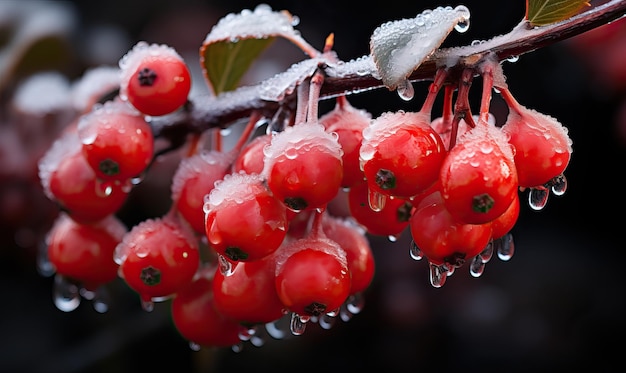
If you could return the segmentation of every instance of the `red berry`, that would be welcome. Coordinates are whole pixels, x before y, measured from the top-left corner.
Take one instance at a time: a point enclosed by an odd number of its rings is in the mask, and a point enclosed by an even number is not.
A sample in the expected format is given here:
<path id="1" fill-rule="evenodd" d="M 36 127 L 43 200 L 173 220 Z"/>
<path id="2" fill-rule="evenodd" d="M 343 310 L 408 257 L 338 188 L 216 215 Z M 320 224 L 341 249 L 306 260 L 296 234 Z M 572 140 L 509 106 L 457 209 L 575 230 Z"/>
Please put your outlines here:
<path id="1" fill-rule="evenodd" d="M 128 195 L 127 189 L 122 185 L 115 183 L 104 183 L 97 179 L 96 174 L 86 160 L 81 150 L 81 145 L 75 132 L 68 132 L 56 141 L 39 162 L 39 175 L 45 192 L 50 199 L 57 202 L 74 220 L 81 222 L 95 222 L 118 211 L 127 199 Z"/>
<path id="2" fill-rule="evenodd" d="M 56 273 L 80 282 L 86 289 L 93 290 L 102 285 L 112 281 L 117 277 L 118 265 L 114 260 L 114 251 L 126 232 L 126 227 L 113 215 L 91 224 L 76 222 L 67 215 L 62 213 L 57 218 L 47 237 L 47 252 L 50 263 L 54 266 Z"/>
<path id="3" fill-rule="evenodd" d="M 260 174 L 262 173 L 264 166 L 264 155 L 263 150 L 271 141 L 271 135 L 267 134 L 259 135 L 253 139 L 243 147 L 237 156 L 232 166 L 232 169 L 234 173 L 242 171 L 249 174 L 255 173 Z"/>
<path id="4" fill-rule="evenodd" d="M 327 132 L 319 123 L 312 123 L 304 122 L 287 128 L 283 131 L 273 136 L 270 145 L 265 148 L 265 163 L 264 174 L 267 178 L 267 183 L 273 194 L 288 207 L 295 211 L 322 208 L 336 196 L 340 188 L 343 175 L 342 154 L 341 147 L 337 140 L 337 136 Z"/>
<path id="5" fill-rule="evenodd" d="M 205 151 L 193 155 L 193 156 L 182 159 L 173 175 L 171 191 L 174 205 L 185 221 L 188 222 L 195 232 L 201 234 L 205 234 L 205 213 L 203 209 L 205 198 L 213 189 L 216 182 L 223 179 L 229 171 L 232 159 L 232 157 L 227 153 L 215 151 Z"/>
<path id="6" fill-rule="evenodd" d="M 350 294 L 351 280 L 345 253 L 337 243 L 325 237 L 313 237 L 309 236 L 291 242 L 279 249 L 275 256 L 277 262 L 275 284 L 278 295 L 282 302 L 288 310 L 302 316 L 319 316 L 339 309 Z"/>
<path id="7" fill-rule="evenodd" d="M 185 226 L 168 217 L 156 219 L 149 219 L 138 224 L 133 227 L 116 249 L 116 260 L 120 265 L 119 276 L 134 290 L 138 293 L 143 301 L 148 302 L 156 298 L 164 298 L 170 296 L 189 284 L 197 271 L 200 263 L 198 244 L 191 232 L 186 230 Z"/>
<path id="8" fill-rule="evenodd" d="M 422 192 L 436 182 L 440 168 L 446 154 L 445 147 L 440 137 L 430 126 L 430 115 L 420 112 L 408 112 L 400 111 L 384 113 L 372 121 L 370 126 L 363 131 L 363 140 L 360 150 L 361 165 L 371 189 L 385 195 L 404 198 L 410 198 Z"/>
<path id="9" fill-rule="evenodd" d="M 506 137 L 499 128 L 484 122 L 478 122 L 477 126 L 469 130 L 460 136 L 456 144 L 449 152 L 440 170 L 441 194 L 447 209 L 454 218 L 464 223 L 471 224 L 480 224 L 492 221 L 506 211 L 516 195 L 518 186 L 518 180 L 511 147 L 508 143 Z"/>
<path id="10" fill-rule="evenodd" d="M 513 201 L 510 205 L 505 212 L 491 222 L 492 232 L 492 238 L 497 239 L 502 237 L 508 233 L 515 225 L 518 219 L 520 211 L 520 203 L 519 196 L 517 192 Z"/>
<path id="11" fill-rule="evenodd" d="M 274 252 L 281 244 L 285 238 L 288 226 L 287 215 L 285 205 L 273 196 L 260 175 L 256 174 L 249 175 L 242 173 L 229 174 L 221 181 L 216 182 L 215 187 L 209 194 L 205 207 L 206 217 L 206 236 L 211 247 L 218 253 L 233 261 L 250 261 L 262 258 Z"/>
<path id="12" fill-rule="evenodd" d="M 233 266 L 232 273 L 225 275 L 221 270 L 216 270 L 213 281 L 214 304 L 219 313 L 228 318 L 244 325 L 264 324 L 277 320 L 283 316 L 284 306 L 277 294 L 274 281 L 275 273 L 275 260 L 271 254 L 258 260 L 237 263 Z"/>
<path id="13" fill-rule="evenodd" d="M 191 77 L 190 72 L 183 58 L 172 48 L 166 45 L 149 44 L 143 41 L 136 44 L 119 62 L 121 73 L 120 97 L 127 100 L 138 110 L 144 114 L 152 116 L 158 116 L 171 113 L 180 108 L 187 100 L 191 87 Z"/>
<path id="14" fill-rule="evenodd" d="M 239 334 L 241 326 L 238 322 L 225 317 L 216 310 L 214 303 L 212 276 L 213 271 L 207 268 L 201 270 L 196 278 L 176 293 L 171 303 L 171 310 L 172 320 L 178 332 L 187 340 L 199 346 L 212 347 L 227 347 L 236 345 L 240 343 Z"/>
<path id="15" fill-rule="evenodd" d="M 132 178 L 141 176 L 152 160 L 154 148 L 154 140 L 151 127 L 141 115 L 122 101 L 109 101 L 82 116 L 78 124 L 78 134 L 81 141 L 84 155 L 98 177 L 105 180 L 113 180 L 124 182 Z"/>

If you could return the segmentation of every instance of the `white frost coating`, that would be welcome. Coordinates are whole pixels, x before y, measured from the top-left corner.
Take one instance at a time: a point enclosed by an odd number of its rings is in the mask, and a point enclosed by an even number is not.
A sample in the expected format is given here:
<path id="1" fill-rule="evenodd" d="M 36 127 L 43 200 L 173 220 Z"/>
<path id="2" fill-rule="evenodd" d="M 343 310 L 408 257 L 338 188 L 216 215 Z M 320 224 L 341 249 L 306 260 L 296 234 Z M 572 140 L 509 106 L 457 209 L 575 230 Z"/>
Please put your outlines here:
<path id="1" fill-rule="evenodd" d="M 428 114 L 417 112 L 410 112 L 399 111 L 395 112 L 386 112 L 371 121 L 369 126 L 362 131 L 363 137 L 362 143 L 360 149 L 360 157 L 362 161 L 367 161 L 371 159 L 377 150 L 380 143 L 390 137 L 394 136 L 398 129 L 405 127 L 408 125 L 418 126 L 423 125 L 430 126 L 430 119 Z"/>
<path id="2" fill-rule="evenodd" d="M 216 169 L 225 172 L 233 161 L 233 154 L 221 152 L 214 150 L 207 150 L 181 160 L 172 179 L 172 184 L 171 189 L 172 195 L 172 199 L 176 201 L 179 197 L 182 189 L 188 180 Z"/>
<path id="3" fill-rule="evenodd" d="M 71 131 L 64 133 L 60 138 L 56 139 L 38 163 L 38 173 L 45 195 L 52 200 L 56 199 L 50 191 L 50 179 L 52 174 L 57 170 L 59 165 L 65 158 L 78 152 L 81 150 L 82 145 L 75 131 Z"/>
<path id="4" fill-rule="evenodd" d="M 280 274 L 285 263 L 294 253 L 307 249 L 311 249 L 321 251 L 336 258 L 345 269 L 347 272 L 348 268 L 346 254 L 344 250 L 334 241 L 325 237 L 305 237 L 288 243 L 278 248 L 278 250 L 274 253 L 276 265 L 275 270 L 276 275 Z"/>
<path id="5" fill-rule="evenodd" d="M 550 139 L 554 135 L 556 135 L 556 141 L 553 141 L 554 151 L 558 153 L 572 153 L 573 149 L 572 146 L 573 142 L 568 133 L 569 132 L 568 128 L 564 126 L 555 118 L 532 109 L 522 107 L 524 116 L 516 120 L 522 120 L 526 122 L 526 125 L 533 129 L 537 133 L 543 135 L 546 139 Z M 509 115 L 512 117 L 519 115 L 512 110 Z"/>
<path id="6" fill-rule="evenodd" d="M 256 190 L 262 190 L 263 186 L 263 178 L 257 174 L 248 174 L 244 172 L 240 172 L 226 175 L 223 179 L 216 182 L 214 189 L 211 190 L 206 200 L 205 211 L 218 207 L 225 201 L 239 204 L 255 198 Z"/>
<path id="7" fill-rule="evenodd" d="M 88 106 L 97 101 L 99 97 L 119 87 L 121 78 L 120 69 L 114 66 L 98 66 L 87 70 L 80 79 L 73 83 L 71 90 L 73 106 L 78 112 L 84 112 L 90 109 Z"/>
<path id="8" fill-rule="evenodd" d="M 370 51 L 384 84 L 391 89 L 395 89 L 402 82 L 428 57 L 441 45 L 449 33 L 460 23 L 468 23 L 470 16 L 470 11 L 464 6 L 460 5 L 455 8 L 449 7 L 438 7 L 432 10 L 426 10 L 414 18 L 387 22 L 375 29 L 370 39 Z"/>
<path id="9" fill-rule="evenodd" d="M 78 137 L 82 142 L 84 144 L 90 144 L 94 142 L 98 134 L 98 127 L 101 125 L 108 126 L 112 126 L 115 124 L 110 122 L 110 116 L 114 114 L 140 118 L 143 119 L 139 112 L 126 102 L 117 100 L 113 101 L 108 101 L 101 105 L 99 104 L 94 105 L 91 111 L 81 116 L 78 121 L 77 128 Z"/>
<path id="10" fill-rule="evenodd" d="M 329 62 L 325 71 L 329 76 L 340 78 L 348 77 L 353 75 L 360 76 L 371 76 L 377 79 L 381 79 L 376 66 L 372 57 L 368 55 L 369 56 L 362 56 L 356 59 L 351 60 L 347 62 L 341 61 L 335 62 Z"/>
<path id="11" fill-rule="evenodd" d="M 57 72 L 43 72 L 32 75 L 20 84 L 13 98 L 13 103 L 17 109 L 27 113 L 38 115 L 44 115 L 48 113 L 69 108 L 70 106 L 70 83 L 66 77 Z"/>
<path id="12" fill-rule="evenodd" d="M 120 59 L 118 64 L 121 70 L 120 85 L 120 97 L 125 100 L 127 99 L 127 91 L 128 83 L 140 65 L 146 61 L 153 59 L 167 60 L 184 61 L 181 55 L 173 48 L 164 44 L 149 44 L 144 41 L 140 41 Z"/>
<path id="13" fill-rule="evenodd" d="M 337 133 L 325 131 L 325 127 L 318 123 L 304 122 L 285 128 L 285 130 L 274 135 L 268 145 L 263 149 L 265 166 L 264 173 L 272 167 L 276 159 L 283 154 L 287 157 L 295 157 L 296 154 L 305 152 L 314 148 L 319 148 L 340 159 L 343 155 L 343 151 L 338 141 Z"/>
<path id="14" fill-rule="evenodd" d="M 283 11 L 281 12 L 273 11 L 269 5 L 265 4 L 258 4 L 254 10 L 245 9 L 238 14 L 232 13 L 225 16 L 214 26 L 206 37 L 204 43 L 210 43 L 218 41 L 227 40 L 235 42 L 241 39 L 253 38 L 260 39 L 275 35 L 280 35 L 289 36 L 299 39 L 299 33 L 293 27 L 297 22 L 297 18 L 292 16 L 289 12 Z"/>
<path id="15" fill-rule="evenodd" d="M 469 129 L 459 136 L 458 139 L 457 144 L 465 144 L 469 142 L 477 144 L 478 146 L 477 150 L 487 154 L 491 151 L 488 147 L 494 145 L 498 146 L 498 147 L 506 158 L 513 162 L 514 157 L 513 148 L 508 141 L 509 141 L 509 137 L 507 133 L 501 130 L 501 128 L 481 122 L 478 122 L 476 127 Z"/>
<path id="16" fill-rule="evenodd" d="M 269 101 L 280 101 L 287 95 L 291 94 L 297 86 L 314 74 L 322 60 L 317 58 L 311 58 L 292 65 L 289 69 L 270 78 L 262 82 L 259 89 L 260 98 Z"/>

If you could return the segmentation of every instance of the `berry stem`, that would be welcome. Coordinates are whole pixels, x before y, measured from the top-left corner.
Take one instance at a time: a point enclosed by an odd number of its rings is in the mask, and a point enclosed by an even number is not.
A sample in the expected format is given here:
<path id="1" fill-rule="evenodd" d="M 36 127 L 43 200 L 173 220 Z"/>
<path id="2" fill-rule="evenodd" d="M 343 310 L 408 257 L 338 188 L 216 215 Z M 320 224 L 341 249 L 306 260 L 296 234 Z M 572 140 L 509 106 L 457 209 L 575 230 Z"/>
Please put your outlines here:
<path id="1" fill-rule="evenodd" d="M 519 102 L 515 99 L 513 95 L 507 87 L 501 87 L 503 88 L 499 88 L 499 91 L 501 96 L 511 111 L 512 110 L 519 114 L 520 112 L 520 106 Z"/>
<path id="2" fill-rule="evenodd" d="M 492 91 L 494 82 L 493 75 L 493 71 L 490 64 L 486 64 L 483 69 L 481 73 L 483 80 L 482 95 L 481 99 L 479 117 L 481 122 L 487 123 L 489 117 L 490 105 L 492 97 Z"/>
<path id="3" fill-rule="evenodd" d="M 324 77 L 322 73 L 318 70 L 312 77 L 310 82 L 309 91 L 309 98 L 307 116 L 307 121 L 312 123 L 317 121 L 319 112 L 319 101 L 321 89 L 324 81 Z"/>
<path id="4" fill-rule="evenodd" d="M 432 109 L 437 96 L 446 79 L 448 76 L 448 72 L 447 68 L 439 68 L 436 72 L 433 81 L 429 86 L 428 94 L 427 95 L 420 110 L 421 113 L 426 114 L 430 117 L 432 113 Z"/>
<path id="5" fill-rule="evenodd" d="M 237 154 L 242 150 L 245 145 L 250 139 L 251 135 L 253 132 L 262 116 L 260 112 L 256 111 L 253 111 L 250 116 L 248 122 L 242 132 L 237 142 L 231 150 L 232 155 Z"/>

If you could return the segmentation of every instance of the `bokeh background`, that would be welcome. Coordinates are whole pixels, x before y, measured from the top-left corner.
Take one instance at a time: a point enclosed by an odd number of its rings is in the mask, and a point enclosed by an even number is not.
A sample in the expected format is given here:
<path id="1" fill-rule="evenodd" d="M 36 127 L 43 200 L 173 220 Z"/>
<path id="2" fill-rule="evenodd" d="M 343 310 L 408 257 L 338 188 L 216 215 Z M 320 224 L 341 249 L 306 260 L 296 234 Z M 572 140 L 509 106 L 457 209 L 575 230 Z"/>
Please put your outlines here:
<path id="1" fill-rule="evenodd" d="M 410 239 L 406 233 L 395 243 L 383 237 L 370 237 L 377 261 L 377 272 L 362 312 L 326 331 L 313 323 L 302 336 L 267 341 L 261 348 L 247 343 L 240 353 L 225 349 L 193 351 L 171 324 L 167 303 L 159 303 L 151 313 L 142 310 L 137 296 L 120 282 L 112 283 L 110 309 L 98 314 L 86 300 L 74 312 L 61 312 L 52 301 L 53 278 L 37 271 L 37 251 L 58 210 L 43 194 L 37 178 L 36 163 L 61 128 L 68 124 L 68 114 L 61 109 L 41 114 L 42 108 L 63 107 L 55 87 L 25 96 L 19 95 L 27 80 L 44 72 L 71 83 L 92 66 L 112 65 L 139 40 L 168 44 L 185 57 L 195 75 L 194 94 L 206 90 L 200 74 L 198 48 L 213 25 L 226 14 L 256 7 L 257 3 L 239 0 L 221 1 L 160 0 L 67 2 L 63 1 L 0 1 L 0 372 L 129 372 L 165 369 L 181 372 L 309 372 L 370 369 L 389 371 L 491 372 L 568 371 L 589 364 L 594 372 L 622 372 L 625 303 L 623 266 L 625 193 L 621 185 L 626 149 L 626 20 L 521 56 L 516 63 L 504 63 L 504 74 L 519 103 L 555 117 L 568 128 L 575 148 L 566 176 L 570 187 L 562 197 L 551 196 L 546 207 L 537 213 L 525 205 L 513 233 L 516 254 L 508 262 L 493 258 L 480 278 L 473 278 L 463 266 L 439 289 L 429 285 L 427 263 L 413 261 L 408 254 Z M 284 9 L 301 18 L 297 28 L 311 45 L 322 50 L 325 38 L 334 32 L 337 56 L 346 61 L 367 54 L 370 32 L 385 21 L 413 17 L 424 9 L 450 4 L 438 1 L 366 3 L 349 1 L 276 1 L 265 1 L 275 10 Z M 464 45 L 510 31 L 524 16 L 524 0 L 495 3 L 468 0 L 462 3 L 472 11 L 470 29 L 464 34 L 452 33 L 444 45 Z M 166 211 L 173 162 L 164 162 L 158 174 L 148 175 L 119 214 L 129 225 Z M 416 98 L 406 103 L 394 92 L 378 90 L 351 96 L 351 103 L 376 115 L 388 110 L 417 110 L 427 86 L 416 82 Z M 292 45 L 279 45 L 264 54 L 247 81 L 269 77 L 305 57 Z M 494 109 L 504 104 L 494 97 Z"/>

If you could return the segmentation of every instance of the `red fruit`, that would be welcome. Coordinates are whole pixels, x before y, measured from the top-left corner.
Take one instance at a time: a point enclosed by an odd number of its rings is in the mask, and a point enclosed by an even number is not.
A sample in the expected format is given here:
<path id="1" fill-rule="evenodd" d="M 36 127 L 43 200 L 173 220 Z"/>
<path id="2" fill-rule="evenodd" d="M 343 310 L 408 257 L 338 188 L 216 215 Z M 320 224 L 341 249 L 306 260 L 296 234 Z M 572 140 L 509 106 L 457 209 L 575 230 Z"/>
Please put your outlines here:
<path id="1" fill-rule="evenodd" d="M 214 304 L 220 314 L 243 325 L 265 324 L 277 320 L 283 316 L 284 306 L 278 296 L 274 282 L 275 270 L 275 259 L 270 255 L 265 258 L 253 261 L 237 263 L 230 274 L 226 275 L 219 270 L 215 271 L 213 282 Z"/>
<path id="2" fill-rule="evenodd" d="M 214 302 L 213 286 L 211 276 L 214 270 L 208 271 L 208 268 L 201 271 L 197 277 L 186 286 L 180 289 L 175 295 L 171 303 L 171 310 L 172 320 L 177 330 L 183 338 L 200 346 L 211 347 L 229 347 L 240 343 L 239 334 L 241 326 L 238 322 L 225 317 L 216 310 Z"/>
<path id="3" fill-rule="evenodd" d="M 231 165 L 232 157 L 230 154 L 216 151 L 208 151 L 199 153 L 187 158 L 182 159 L 172 179 L 172 200 L 177 210 L 187 223 L 188 222 L 195 232 L 201 234 L 205 234 L 205 213 L 203 209 L 205 198 L 213 189 L 216 181 L 222 180 L 229 171 Z"/>
<path id="4" fill-rule="evenodd" d="M 114 251 L 126 232 L 126 228 L 115 216 L 109 216 L 96 223 L 90 224 L 78 223 L 65 214 L 61 213 L 56 220 L 46 239 L 48 259 L 55 269 L 56 273 L 80 282 L 86 289 L 94 290 L 99 286 L 114 280 L 117 276 L 118 265 L 114 260 Z"/>
<path id="5" fill-rule="evenodd" d="M 369 202 L 369 183 L 365 182 L 355 184 L 348 192 L 348 205 L 351 217 L 357 222 L 369 233 L 373 235 L 388 236 L 396 236 L 402 233 L 409 223 L 409 218 L 411 213 L 412 205 L 409 201 L 399 198 L 386 198 L 383 206 L 380 210 L 376 211 L 371 208 Z"/>
<path id="6" fill-rule="evenodd" d="M 276 271 L 275 284 L 278 295 L 282 302 L 288 310 L 302 316 L 318 316 L 339 309 L 350 294 L 351 279 L 345 253 L 337 243 L 325 237 L 313 237 L 309 236 L 291 242 L 279 249 L 276 254 Z"/>
<path id="7" fill-rule="evenodd" d="M 430 118 L 428 114 L 420 112 L 409 112 L 400 111 L 384 113 L 373 121 L 370 126 L 363 131 L 363 139 L 360 151 L 361 165 L 371 189 L 385 195 L 406 198 L 412 197 L 424 191 L 437 181 L 440 168 L 446 154 L 445 147 L 440 137 L 430 125 Z"/>
<path id="8" fill-rule="evenodd" d="M 139 294 L 142 300 L 148 302 L 156 298 L 168 297 L 188 285 L 197 271 L 200 263 L 198 244 L 191 232 L 186 230 L 186 227 L 170 218 L 162 218 L 160 219 L 150 219 L 135 225 L 118 246 L 115 253 L 116 261 L 120 264 L 119 275 L 127 284 L 131 288 Z"/>
<path id="9" fill-rule="evenodd" d="M 140 41 L 129 52 L 120 59 L 119 64 L 121 72 L 120 97 L 128 101 L 138 110 L 144 114 L 152 116 L 158 116 L 171 113 L 180 108 L 187 100 L 191 87 L 191 77 L 190 72 L 183 58 L 172 48 L 165 45 L 150 44 Z"/>
<path id="10" fill-rule="evenodd" d="M 81 117 L 77 128 L 79 137 L 82 142 L 82 149 L 85 157 L 99 178 L 106 180 L 115 180 L 123 183 L 132 178 L 140 176 L 146 169 L 152 160 L 154 148 L 154 140 L 151 127 L 140 114 L 123 102 L 119 101 L 109 101 Z"/>
<path id="11" fill-rule="evenodd" d="M 350 105 L 345 96 L 340 96 L 337 100 L 335 108 L 321 117 L 318 121 L 325 127 L 327 132 L 335 132 L 338 136 L 338 141 L 343 151 L 342 159 L 343 165 L 343 177 L 341 187 L 348 188 L 365 179 L 365 175 L 360 166 L 360 160 L 359 155 L 361 144 L 363 138 L 362 131 L 370 124 L 371 116 L 367 111 L 357 109 Z"/>
<path id="12" fill-rule="evenodd" d="M 281 202 L 272 195 L 259 174 L 248 175 L 243 173 L 227 174 L 223 181 L 218 181 L 209 195 L 205 206 L 206 218 L 205 232 L 209 243 L 215 251 L 233 261 L 250 261 L 260 259 L 274 252 L 281 244 L 285 238 L 288 226 L 287 209 Z"/>
<path id="13" fill-rule="evenodd" d="M 554 118 L 530 109 L 517 105 L 512 108 L 502 129 L 509 137 L 509 142 L 515 149 L 514 159 L 519 181 L 519 187 L 534 187 L 541 186 L 563 173 L 569 163 L 572 151 L 572 142 L 568 135 L 568 130 Z"/>
<path id="14" fill-rule="evenodd" d="M 356 294 L 365 291 L 369 286 L 373 279 L 375 271 L 375 262 L 373 253 L 368 240 L 364 235 L 361 228 L 350 222 L 325 214 L 323 222 L 323 231 L 328 238 L 338 243 L 346 254 L 347 263 L 351 274 L 351 286 L 350 295 Z"/>
<path id="15" fill-rule="evenodd" d="M 241 171 L 250 174 L 256 173 L 261 174 L 264 167 L 264 155 L 263 150 L 271 141 L 271 135 L 265 134 L 256 137 L 244 146 L 233 163 L 232 168 L 234 174 Z"/>
<path id="16" fill-rule="evenodd" d="M 56 141 L 39 162 L 39 176 L 46 195 L 52 200 L 57 202 L 75 221 L 87 223 L 96 222 L 118 211 L 127 199 L 128 193 L 124 186 L 116 183 L 103 183 L 98 180 L 95 173 L 86 160 L 81 150 L 81 145 L 75 133 L 69 132 Z"/>
<path id="17" fill-rule="evenodd" d="M 469 224 L 480 224 L 490 222 L 505 212 L 516 196 L 518 185 L 518 179 L 511 148 L 500 129 L 480 120 L 475 127 L 469 130 L 459 137 L 457 144 L 451 149 L 442 166 L 440 172 L 441 193 L 446 208 L 453 217 L 461 222 Z"/>
<path id="18" fill-rule="evenodd" d="M 329 133 L 320 124 L 304 122 L 288 127 L 284 131 L 274 135 L 269 146 L 265 147 L 265 163 L 264 174 L 267 179 L 267 184 L 274 195 L 289 208 L 296 211 L 324 208 L 338 193 L 343 176 L 342 153 L 341 147 L 337 140 L 337 136 Z"/>
<path id="19" fill-rule="evenodd" d="M 416 210 L 410 220 L 410 229 L 413 240 L 421 252 L 432 264 L 439 265 L 445 264 L 455 267 L 463 265 L 465 261 L 477 255 L 487 246 L 492 235 L 491 223 L 483 224 L 465 224 L 454 219 L 442 202 L 435 202 Z"/>
<path id="20" fill-rule="evenodd" d="M 518 219 L 520 211 L 520 203 L 519 196 L 517 193 L 516 196 L 511 204 L 504 213 L 495 219 L 491 222 L 492 232 L 492 238 L 497 239 L 502 237 L 508 233 L 515 225 Z"/>

